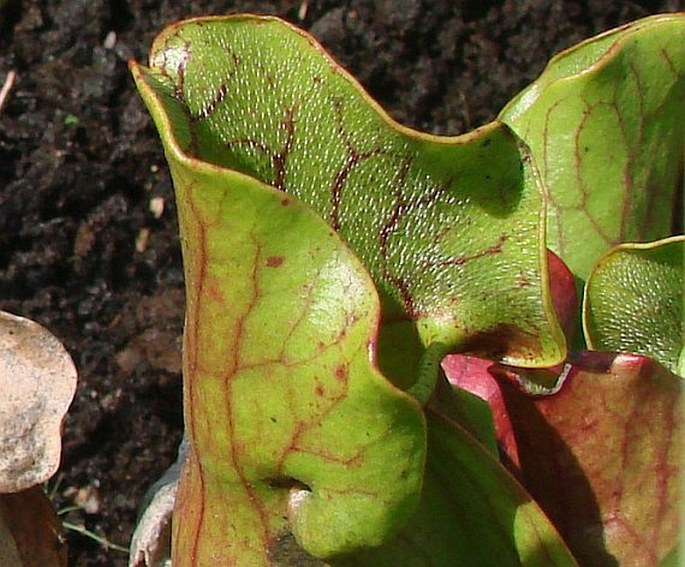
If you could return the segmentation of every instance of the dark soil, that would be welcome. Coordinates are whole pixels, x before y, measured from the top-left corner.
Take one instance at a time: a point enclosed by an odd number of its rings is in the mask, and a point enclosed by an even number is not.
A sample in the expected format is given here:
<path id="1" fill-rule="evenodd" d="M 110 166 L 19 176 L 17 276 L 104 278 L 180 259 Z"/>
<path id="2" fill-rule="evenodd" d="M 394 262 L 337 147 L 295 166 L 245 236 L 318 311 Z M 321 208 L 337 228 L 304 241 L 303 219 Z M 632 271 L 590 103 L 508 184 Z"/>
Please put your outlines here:
<path id="1" fill-rule="evenodd" d="M 116 544 L 127 547 L 143 492 L 172 462 L 182 429 L 180 351 L 183 314 L 183 277 L 171 183 L 156 134 L 136 92 L 125 62 L 132 57 L 143 61 L 155 33 L 168 24 L 188 16 L 244 11 L 277 14 L 311 31 L 400 122 L 433 132 L 456 134 L 489 121 L 506 101 L 537 76 L 550 56 L 583 38 L 651 13 L 683 9 L 683 1 L 621 2 L 595 0 L 517 1 L 406 0 L 175 2 L 164 0 L 0 0 L 0 83 L 11 69 L 18 77 L 0 114 L 0 308 L 38 320 L 59 337 L 71 353 L 81 374 L 77 393 L 64 427 L 64 456 L 54 503 L 59 509 L 87 500 L 88 506 L 64 516 Z M 69 530 L 70 565 L 126 565 L 126 555 Z M 164 209 L 159 219 L 149 210 L 151 198 L 163 198 Z"/>

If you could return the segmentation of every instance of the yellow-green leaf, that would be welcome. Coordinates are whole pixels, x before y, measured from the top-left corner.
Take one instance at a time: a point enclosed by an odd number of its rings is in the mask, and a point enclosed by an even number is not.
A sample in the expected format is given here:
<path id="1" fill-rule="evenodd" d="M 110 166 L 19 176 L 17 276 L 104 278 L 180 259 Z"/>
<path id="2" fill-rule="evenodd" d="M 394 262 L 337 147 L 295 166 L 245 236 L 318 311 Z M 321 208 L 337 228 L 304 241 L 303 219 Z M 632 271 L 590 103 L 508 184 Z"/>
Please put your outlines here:
<path id="1" fill-rule="evenodd" d="M 678 236 L 651 243 L 630 243 L 615 247 L 602 257 L 591 273 L 586 286 L 583 307 L 583 325 L 588 345 L 594 350 L 631 352 L 653 357 L 673 372 L 685 377 L 685 338 L 683 324 L 683 284 L 685 280 L 683 268 L 685 236 Z"/>
<path id="2" fill-rule="evenodd" d="M 676 193 L 682 186 L 685 121 L 682 117 L 685 94 L 685 13 L 653 16 L 607 32 L 564 51 L 552 59 L 541 76 L 508 104 L 499 116 L 530 146 L 548 190 L 548 245 L 559 254 L 577 277 L 585 279 L 596 260 L 612 246 L 622 242 L 662 238 L 672 234 L 674 218 L 682 212 L 675 209 Z"/>

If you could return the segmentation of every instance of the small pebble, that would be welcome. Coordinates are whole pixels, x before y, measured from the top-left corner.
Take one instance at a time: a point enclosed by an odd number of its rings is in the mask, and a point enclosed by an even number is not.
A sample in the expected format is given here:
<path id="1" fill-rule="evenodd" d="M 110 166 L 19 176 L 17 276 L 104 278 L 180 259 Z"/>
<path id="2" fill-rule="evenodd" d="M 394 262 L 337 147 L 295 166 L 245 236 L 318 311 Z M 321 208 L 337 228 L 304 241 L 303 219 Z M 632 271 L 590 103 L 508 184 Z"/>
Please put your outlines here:
<path id="1" fill-rule="evenodd" d="M 116 44 L 117 40 L 117 36 L 115 31 L 110 31 L 106 36 L 103 42 L 103 47 L 106 49 L 110 50 L 114 48 Z"/>

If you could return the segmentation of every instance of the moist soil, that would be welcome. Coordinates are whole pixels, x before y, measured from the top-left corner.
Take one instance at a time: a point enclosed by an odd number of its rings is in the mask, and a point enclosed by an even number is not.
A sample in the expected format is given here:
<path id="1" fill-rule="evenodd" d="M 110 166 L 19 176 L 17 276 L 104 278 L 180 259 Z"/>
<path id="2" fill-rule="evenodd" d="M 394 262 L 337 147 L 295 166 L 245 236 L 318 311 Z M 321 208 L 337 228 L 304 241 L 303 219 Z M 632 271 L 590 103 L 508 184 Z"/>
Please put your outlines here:
<path id="1" fill-rule="evenodd" d="M 276 14 L 310 31 L 399 122 L 438 134 L 458 134 L 491 120 L 507 100 L 539 74 L 550 56 L 582 39 L 648 14 L 683 9 L 683 1 L 533 1 L 386 0 L 235 2 L 148 0 L 0 0 L 0 83 L 12 69 L 17 77 L 0 112 L 0 308 L 39 321 L 65 344 L 80 371 L 77 392 L 64 426 L 63 460 L 59 475 L 49 483 L 57 509 L 80 506 L 62 517 L 113 544 L 127 548 L 144 492 L 173 461 L 182 430 L 180 351 L 184 304 L 183 275 L 172 187 L 157 135 L 136 91 L 126 65 L 129 58 L 144 61 L 154 35 L 166 25 L 190 16 L 244 12 Z M 127 565 L 127 554 L 68 529 L 69 565 Z"/>

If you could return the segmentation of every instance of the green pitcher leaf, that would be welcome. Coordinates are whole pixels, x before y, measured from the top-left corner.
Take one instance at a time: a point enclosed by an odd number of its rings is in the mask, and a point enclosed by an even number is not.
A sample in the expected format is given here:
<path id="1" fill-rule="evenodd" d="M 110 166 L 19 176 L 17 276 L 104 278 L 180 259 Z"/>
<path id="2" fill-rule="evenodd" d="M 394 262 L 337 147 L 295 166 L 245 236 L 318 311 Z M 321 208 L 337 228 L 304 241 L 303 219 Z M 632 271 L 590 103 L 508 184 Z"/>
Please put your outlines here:
<path id="1" fill-rule="evenodd" d="M 184 340 L 185 414 L 190 451 L 178 495 L 174 526 L 174 564 L 260 565 L 281 552 L 291 530 L 301 547 L 319 557 L 334 557 L 383 544 L 411 519 L 420 499 L 426 453 L 426 425 L 418 401 L 427 402 L 443 355 L 449 350 L 472 350 L 530 366 L 546 366 L 565 356 L 564 339 L 552 310 L 547 281 L 543 207 L 538 176 L 525 147 L 502 124 L 494 123 L 459 139 L 425 136 L 397 125 L 305 34 L 276 19 L 240 16 L 194 20 L 167 28 L 153 44 L 150 68 L 131 64 L 136 83 L 161 134 L 177 196 L 186 278 L 187 310 Z M 500 545 L 521 544 L 510 525 Z M 506 493 L 509 481 L 494 473 Z"/>
<path id="2" fill-rule="evenodd" d="M 538 79 L 509 103 L 499 116 L 530 146 L 548 190 L 548 245 L 561 256 L 577 277 L 585 279 L 595 261 L 613 245 L 630 240 L 654 240 L 672 234 L 676 193 L 682 181 L 685 122 L 681 119 L 685 95 L 685 14 L 668 14 L 647 18 L 590 39 L 557 55 Z"/>
<path id="3" fill-rule="evenodd" d="M 685 338 L 683 324 L 683 284 L 685 280 L 683 268 L 685 236 L 678 236 L 651 243 L 618 245 L 602 257 L 593 270 L 586 285 L 583 306 L 583 325 L 588 345 L 594 350 L 631 352 L 643 354 L 659 361 L 673 372 L 685 377 Z"/>
<path id="4" fill-rule="evenodd" d="M 442 546 L 423 550 L 439 564 L 450 565 L 453 557 L 505 557 L 526 565 L 548 564 L 536 558 L 553 556 L 559 565 L 574 564 L 559 537 L 537 508 L 487 451 L 459 427 L 449 432 L 440 419 L 431 428 L 433 470 L 445 459 L 449 467 L 423 482 L 426 436 L 423 413 L 415 401 L 383 379 L 374 364 L 374 343 L 379 315 L 379 302 L 367 273 L 329 225 L 297 200 L 250 177 L 202 162 L 181 152 L 166 123 L 176 110 L 171 101 L 164 113 L 156 98 L 160 94 L 145 86 L 139 67 L 133 70 L 162 134 L 177 192 L 188 293 L 184 354 L 186 418 L 191 447 L 177 499 L 174 527 L 174 564 L 268 564 L 268 557 L 283 555 L 290 529 L 304 549 L 321 557 L 355 554 L 355 565 L 376 565 L 375 553 L 358 550 L 389 545 L 398 558 L 392 535 L 405 524 L 431 526 L 436 509 L 448 519 L 460 516 L 462 537 L 442 538 Z M 494 544 L 489 529 L 480 524 L 485 510 L 499 533 Z M 453 483 L 451 500 L 439 495 L 446 480 Z M 473 555 L 473 540 L 478 540 L 478 555 Z M 483 499 L 479 487 L 494 495 Z"/>
<path id="5" fill-rule="evenodd" d="M 323 557 L 381 543 L 412 514 L 419 496 L 425 456 L 425 426 L 422 412 L 416 401 L 387 382 L 375 367 L 374 341 L 379 317 L 378 299 L 367 273 L 331 228 L 298 201 L 247 176 L 195 160 L 181 153 L 163 123 L 168 118 L 153 107 L 168 155 L 177 193 L 187 288 L 187 316 L 184 337 L 185 419 L 191 444 L 184 478 L 180 485 L 174 523 L 174 565 L 266 565 L 268 556 L 291 529 L 306 550 Z M 156 94 L 142 85 L 145 98 Z"/>
<path id="6" fill-rule="evenodd" d="M 564 341 L 552 311 L 547 289 L 543 210 L 538 176 L 526 150 L 502 124 L 494 123 L 459 138 L 443 138 L 414 132 L 395 123 L 367 96 L 356 82 L 316 45 L 311 37 L 274 18 L 235 16 L 194 20 L 169 27 L 154 42 L 144 80 L 157 94 L 169 117 L 167 125 L 183 154 L 256 178 L 306 203 L 343 237 L 370 272 L 381 298 L 383 324 L 379 341 L 380 368 L 403 388 L 410 387 L 420 374 L 424 348 L 440 342 L 446 350 L 476 350 L 509 363 L 530 366 L 546 366 L 564 358 Z"/>
<path id="7" fill-rule="evenodd" d="M 428 565 L 436 567 L 502 566 L 559 567 L 576 565 L 575 560 L 551 523 L 532 498 L 492 455 L 462 428 L 441 413 L 430 409 L 427 413 L 429 450 L 424 484 L 418 509 L 404 529 L 392 540 L 380 548 L 360 552 L 348 561 L 334 562 L 335 567 L 424 567 Z"/>

